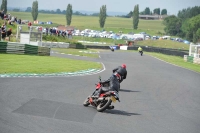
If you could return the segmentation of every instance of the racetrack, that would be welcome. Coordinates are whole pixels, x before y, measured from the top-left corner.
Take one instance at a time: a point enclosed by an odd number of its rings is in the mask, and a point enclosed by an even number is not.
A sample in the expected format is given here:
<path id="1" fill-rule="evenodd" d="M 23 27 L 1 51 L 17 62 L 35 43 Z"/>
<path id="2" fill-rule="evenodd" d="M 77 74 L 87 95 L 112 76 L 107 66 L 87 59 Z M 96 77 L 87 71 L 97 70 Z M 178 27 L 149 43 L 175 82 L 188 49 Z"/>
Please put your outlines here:
<path id="1" fill-rule="evenodd" d="M 93 61 L 102 62 L 105 66 L 106 70 L 98 74 L 82 76 L 64 77 L 32 77 L 10 78 L 0 78 L 0 133 L 95 133 L 102 133 L 106 132 L 111 133 L 199 133 L 200 129 L 200 74 L 164 62 L 147 55 L 141 57 L 137 52 L 101 51 L 99 59 L 91 59 Z M 106 111 L 102 113 L 98 112 L 92 107 L 84 107 L 82 104 L 86 97 L 93 92 L 99 75 L 105 80 L 111 77 L 112 69 L 123 63 L 127 63 L 128 78 L 121 83 L 121 90 L 119 94 L 121 102 L 113 104 L 115 109 Z M 90 61 L 90 58 L 64 55 L 60 54 L 52 54 L 52 56 L 60 56 L 63 58 L 85 59 Z"/>

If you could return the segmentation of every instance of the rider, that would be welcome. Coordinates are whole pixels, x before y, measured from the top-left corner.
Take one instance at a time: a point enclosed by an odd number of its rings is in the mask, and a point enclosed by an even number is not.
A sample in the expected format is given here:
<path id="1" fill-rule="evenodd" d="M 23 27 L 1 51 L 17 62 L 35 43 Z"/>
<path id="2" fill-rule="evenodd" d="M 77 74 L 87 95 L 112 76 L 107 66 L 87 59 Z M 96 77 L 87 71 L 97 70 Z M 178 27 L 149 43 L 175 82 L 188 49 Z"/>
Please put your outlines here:
<path id="1" fill-rule="evenodd" d="M 143 49 L 140 47 L 138 47 L 138 51 L 141 55 L 141 57 L 143 53 Z"/>
<path id="2" fill-rule="evenodd" d="M 121 82 L 125 79 L 126 79 L 127 74 L 126 65 L 127 64 L 121 64 L 123 65 L 116 67 L 118 68 L 113 69 L 113 73 L 111 77 L 107 80 L 103 82 L 100 83 L 103 84 L 109 82 L 110 82 L 110 85 L 109 90 L 110 90 L 114 91 L 113 90 L 118 92 L 119 90 L 119 86 Z M 97 93 L 96 91 L 96 95 L 93 97 L 99 97 L 102 91 L 102 89 L 99 89 Z"/>
<path id="3" fill-rule="evenodd" d="M 127 64 L 121 64 L 123 65 L 116 67 L 118 68 L 113 69 L 113 74 L 116 76 L 120 83 L 125 79 L 126 79 L 127 74 L 126 65 Z"/>

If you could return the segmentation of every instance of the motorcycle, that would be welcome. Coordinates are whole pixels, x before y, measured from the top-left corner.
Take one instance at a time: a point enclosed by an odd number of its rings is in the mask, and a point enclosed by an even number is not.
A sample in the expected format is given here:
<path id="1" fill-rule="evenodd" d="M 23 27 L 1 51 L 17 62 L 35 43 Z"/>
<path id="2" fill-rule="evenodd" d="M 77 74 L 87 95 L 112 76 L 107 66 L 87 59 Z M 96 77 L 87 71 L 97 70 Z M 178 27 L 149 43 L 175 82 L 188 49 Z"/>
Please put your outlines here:
<path id="1" fill-rule="evenodd" d="M 99 77 L 99 81 L 100 80 L 96 85 L 95 83 L 96 87 L 96 88 L 92 95 L 87 97 L 85 101 L 84 100 L 83 105 L 87 107 L 87 106 L 91 105 L 96 108 L 98 112 L 102 112 L 106 110 L 107 109 L 114 109 L 114 106 L 110 106 L 112 102 L 114 103 L 118 100 L 120 103 L 119 96 L 119 95 L 117 91 L 111 91 L 108 89 L 104 89 L 108 87 L 109 87 L 109 83 L 110 83 L 108 79 L 106 82 L 101 82 L 101 77 Z M 100 94 L 99 97 L 95 96 L 99 91 L 100 93 L 99 89 L 102 89 Z"/>
<path id="2" fill-rule="evenodd" d="M 142 56 L 143 55 L 143 51 L 139 51 L 139 52 L 141 55 Z"/>

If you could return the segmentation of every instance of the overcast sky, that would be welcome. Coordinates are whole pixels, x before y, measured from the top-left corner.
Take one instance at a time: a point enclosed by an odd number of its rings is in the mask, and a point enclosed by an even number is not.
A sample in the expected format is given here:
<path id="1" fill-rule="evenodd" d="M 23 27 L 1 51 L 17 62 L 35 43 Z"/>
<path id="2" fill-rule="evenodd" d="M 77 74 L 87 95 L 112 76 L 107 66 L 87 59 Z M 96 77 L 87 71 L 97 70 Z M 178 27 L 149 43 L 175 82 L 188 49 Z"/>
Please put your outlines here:
<path id="1" fill-rule="evenodd" d="M 149 7 L 151 11 L 156 8 L 164 9 L 168 9 L 167 10 L 170 15 L 172 14 L 177 15 L 178 11 L 188 7 L 200 6 L 200 0 L 37 0 L 38 2 L 39 10 L 42 9 L 56 10 L 57 9 L 66 10 L 66 8 L 68 4 L 72 4 L 72 9 L 75 11 L 94 11 L 99 12 L 99 10 L 102 5 L 106 5 L 107 7 L 107 12 L 119 12 L 128 13 L 133 10 L 135 5 L 139 3 L 139 12 L 143 11 L 146 7 Z M 36 0 L 7 0 L 7 6 L 10 7 L 24 8 L 28 7 L 32 7 L 32 3 Z M 0 0 L 1 4 L 3 0 Z"/>

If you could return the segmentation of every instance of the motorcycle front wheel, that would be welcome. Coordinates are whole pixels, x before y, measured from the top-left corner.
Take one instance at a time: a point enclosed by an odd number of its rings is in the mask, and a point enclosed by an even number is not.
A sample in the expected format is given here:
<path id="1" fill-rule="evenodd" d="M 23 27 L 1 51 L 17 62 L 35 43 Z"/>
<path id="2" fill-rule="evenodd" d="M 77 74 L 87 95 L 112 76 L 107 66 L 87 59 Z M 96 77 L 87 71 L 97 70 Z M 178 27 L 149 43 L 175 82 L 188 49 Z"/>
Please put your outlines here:
<path id="1" fill-rule="evenodd" d="M 98 112 L 102 112 L 107 109 L 110 104 L 111 104 L 112 100 L 111 101 L 110 97 L 106 97 L 105 100 L 104 100 L 100 103 L 98 104 L 97 109 Z"/>
<path id="2" fill-rule="evenodd" d="M 83 103 L 83 105 L 87 107 L 88 106 L 90 105 L 89 101 L 89 97 L 88 99 L 87 97 Z"/>

